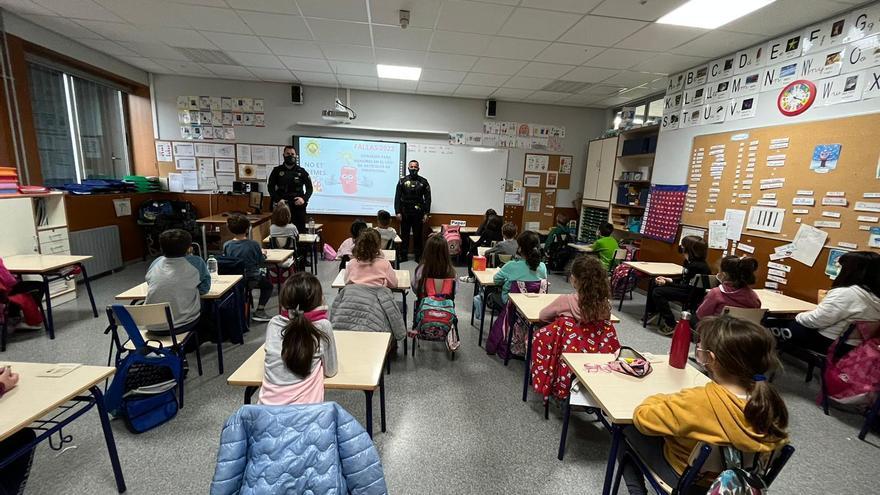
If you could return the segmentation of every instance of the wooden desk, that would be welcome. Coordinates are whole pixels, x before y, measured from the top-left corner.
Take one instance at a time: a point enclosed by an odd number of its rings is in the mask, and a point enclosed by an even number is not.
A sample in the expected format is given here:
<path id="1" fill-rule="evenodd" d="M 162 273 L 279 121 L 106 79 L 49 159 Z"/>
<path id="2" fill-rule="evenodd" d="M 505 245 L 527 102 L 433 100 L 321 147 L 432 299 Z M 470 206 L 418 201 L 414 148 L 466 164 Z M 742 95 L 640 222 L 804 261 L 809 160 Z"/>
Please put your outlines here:
<path id="1" fill-rule="evenodd" d="M 406 325 L 407 319 L 407 295 L 411 285 L 411 281 L 410 272 L 407 270 L 394 270 L 398 280 L 398 285 L 390 290 L 401 293 L 402 301 L 401 310 L 404 322 Z M 346 270 L 344 269 L 339 271 L 339 272 L 333 281 L 330 287 L 339 289 L 345 287 L 345 276 Z"/>
<path id="2" fill-rule="evenodd" d="M 472 245 L 478 242 L 481 236 L 471 235 L 467 237 L 469 238 L 468 239 Z"/>
<path id="3" fill-rule="evenodd" d="M 282 269 L 281 265 L 289 259 L 295 254 L 295 250 L 281 249 L 266 249 L 265 251 L 266 263 L 275 265 L 277 274 L 276 281 L 277 294 L 280 298 L 281 288 L 281 273 Z"/>
<path id="4" fill-rule="evenodd" d="M 670 277 L 681 277 L 683 270 L 683 266 L 674 263 L 656 262 L 624 261 L 623 264 L 632 268 L 637 272 L 642 273 L 649 276 L 648 281 L 648 290 L 647 294 L 649 298 L 655 284 L 655 280 L 657 276 Z M 646 297 L 646 302 L 642 320 L 643 328 L 646 327 L 648 316 L 648 307 L 647 303 L 648 299 Z M 618 310 L 622 311 L 624 297 L 621 296 Z"/>
<path id="5" fill-rule="evenodd" d="M 481 246 L 477 248 L 477 255 L 485 257 L 487 251 L 492 248 L 488 246 Z"/>
<path id="6" fill-rule="evenodd" d="M 90 260 L 93 256 L 33 254 L 17 255 L 4 258 L 3 262 L 9 272 L 18 275 L 37 275 L 41 277 L 46 304 L 46 313 L 45 326 L 51 340 L 55 338 L 51 296 L 50 283 L 64 277 L 58 271 L 71 266 L 79 267 L 86 287 L 93 313 L 93 317 L 97 318 L 98 314 L 89 279 L 84 262 Z M 0 349 L 5 351 L 5 328 Z"/>
<path id="7" fill-rule="evenodd" d="M 385 250 L 381 250 L 383 257 L 393 265 L 396 269 L 400 269 L 400 265 L 397 259 L 397 252 L 394 250 Z"/>
<path id="8" fill-rule="evenodd" d="M 82 366 L 61 377 L 40 377 L 39 375 L 54 367 L 51 363 L 1 362 L 0 366 L 11 366 L 13 371 L 20 375 L 20 380 L 16 387 L 6 393 L 0 400 L 0 442 L 26 427 L 34 428 L 37 438 L 29 445 L 35 448 L 42 439 L 49 438 L 93 407 L 97 406 L 98 414 L 119 493 L 125 492 L 126 487 L 106 409 L 102 392 L 98 384 L 115 373 L 115 368 L 102 366 Z M 16 458 L 10 456 L 0 459 L 0 463 Z M 70 409 L 57 409 L 65 404 L 70 405 Z"/>
<path id="9" fill-rule="evenodd" d="M 584 244 L 569 244 L 570 247 L 576 251 L 583 253 L 594 253 L 594 251 L 591 246 L 592 245 Z"/>
<path id="10" fill-rule="evenodd" d="M 477 296 L 478 293 L 482 293 L 483 302 L 480 313 L 481 314 L 478 338 L 478 345 L 482 346 L 482 340 L 488 293 L 498 287 L 494 280 L 494 275 L 500 270 L 497 268 L 487 268 L 486 270 L 473 272 L 475 281 L 474 286 L 474 291 L 473 295 Z M 474 326 L 474 312 L 472 309 L 471 316 L 471 325 Z"/>
<path id="11" fill-rule="evenodd" d="M 241 344 L 245 343 L 242 334 L 247 323 L 243 312 L 244 304 L 240 297 L 239 291 L 231 290 L 244 280 L 242 275 L 218 275 L 217 279 L 213 279 L 208 293 L 201 295 L 203 301 L 208 300 L 211 304 L 217 339 L 218 367 L 219 373 L 223 374 L 224 370 L 222 350 L 222 327 L 220 323 L 220 308 L 231 301 L 234 305 L 237 313 L 241 316 L 239 325 Z M 145 300 L 147 293 L 147 283 L 145 282 L 115 296 L 118 301 L 136 301 Z"/>
<path id="12" fill-rule="evenodd" d="M 479 227 L 465 226 L 460 227 L 460 233 L 464 235 L 475 234 Z M 432 233 L 438 233 L 442 230 L 442 226 L 432 226 Z"/>
<path id="13" fill-rule="evenodd" d="M 317 234 L 300 233 L 297 240 L 297 244 L 308 245 L 310 246 L 311 267 L 311 272 L 317 276 L 317 262 L 318 258 L 317 249 L 320 239 L 320 235 L 316 233 Z M 262 244 L 265 248 L 270 245 L 270 236 L 267 236 L 262 239 Z M 316 232 L 318 231 L 317 226 L 322 226 L 322 224 L 316 224 Z"/>
<path id="14" fill-rule="evenodd" d="M 817 305 L 812 303 L 764 289 L 754 289 L 761 301 L 761 309 L 767 309 L 768 314 L 792 314 L 815 310 Z"/>
<path id="15" fill-rule="evenodd" d="M 201 231 L 203 254 L 203 258 L 207 259 L 208 254 L 206 236 L 206 227 L 209 225 L 226 225 L 231 213 L 227 212 L 200 218 L 195 221 L 200 227 Z M 248 236 L 252 238 L 252 232 L 253 228 L 271 220 L 271 213 L 262 213 L 260 214 L 249 214 L 243 215 L 249 220 L 249 225 Z"/>
<path id="16" fill-rule="evenodd" d="M 383 369 L 391 339 L 391 333 L 379 332 L 334 331 L 338 360 L 338 372 L 334 377 L 324 378 L 324 390 L 359 390 L 364 392 L 366 397 L 366 427 L 368 432 L 372 438 L 372 405 L 373 393 L 378 388 L 380 392 L 380 406 L 381 432 L 386 431 Z M 244 397 L 244 404 L 250 404 L 253 395 L 261 385 L 264 372 L 265 351 L 262 345 L 226 380 L 229 385 L 246 387 Z"/>
<path id="17" fill-rule="evenodd" d="M 526 320 L 528 324 L 527 348 L 524 358 L 525 359 L 522 401 L 527 400 L 529 378 L 530 372 L 532 342 L 535 329 L 543 322 L 539 316 L 541 310 L 555 301 L 561 294 L 540 294 L 510 293 L 508 297 L 522 318 Z M 511 344 L 513 332 L 508 332 L 507 352 L 505 359 L 505 367 L 507 364 L 511 354 Z M 612 314 L 609 319 L 613 323 L 619 323 L 621 320 Z"/>
<path id="18" fill-rule="evenodd" d="M 637 378 L 614 372 L 587 372 L 584 364 L 604 364 L 614 359 L 612 354 L 593 354 L 563 353 L 562 358 L 576 376 L 580 384 L 599 406 L 610 422 L 610 428 L 612 436 L 611 448 L 606 467 L 603 495 L 609 495 L 612 485 L 614 471 L 623 428 L 632 423 L 633 412 L 647 397 L 660 393 L 676 393 L 686 388 L 704 386 L 711 380 L 689 364 L 682 371 L 668 366 L 668 356 L 662 355 L 651 361 L 653 372 L 644 378 Z M 563 431 L 563 440 L 560 446 L 560 451 L 564 450 L 564 439 L 567 432 Z"/>

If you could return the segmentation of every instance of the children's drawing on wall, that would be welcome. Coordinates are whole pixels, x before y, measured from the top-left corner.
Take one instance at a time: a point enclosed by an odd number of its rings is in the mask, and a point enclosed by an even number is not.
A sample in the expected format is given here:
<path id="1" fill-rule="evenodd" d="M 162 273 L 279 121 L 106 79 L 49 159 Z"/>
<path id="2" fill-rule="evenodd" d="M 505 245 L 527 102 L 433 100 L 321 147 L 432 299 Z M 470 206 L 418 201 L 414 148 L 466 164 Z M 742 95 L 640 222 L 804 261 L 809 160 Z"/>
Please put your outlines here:
<path id="1" fill-rule="evenodd" d="M 834 249 L 829 250 L 829 255 L 825 270 L 825 274 L 833 280 L 837 277 L 840 271 L 841 266 L 839 262 L 839 258 L 848 252 L 844 250 Z"/>
<path id="2" fill-rule="evenodd" d="M 827 173 L 835 169 L 840 156 L 842 146 L 839 144 L 819 144 L 814 149 L 810 169 L 818 173 Z"/>

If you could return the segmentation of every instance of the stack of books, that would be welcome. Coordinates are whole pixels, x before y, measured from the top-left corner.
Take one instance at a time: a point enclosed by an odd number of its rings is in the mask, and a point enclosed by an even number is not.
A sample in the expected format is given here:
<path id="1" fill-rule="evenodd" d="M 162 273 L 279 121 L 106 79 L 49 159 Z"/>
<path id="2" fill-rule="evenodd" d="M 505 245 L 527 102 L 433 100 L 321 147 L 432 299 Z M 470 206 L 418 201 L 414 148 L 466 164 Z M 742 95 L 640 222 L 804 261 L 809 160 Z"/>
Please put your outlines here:
<path id="1" fill-rule="evenodd" d="M 19 185 L 18 180 L 17 171 L 15 167 L 0 167 L 0 194 L 18 194 L 18 189 Z"/>
<path id="2" fill-rule="evenodd" d="M 147 177 L 134 175 L 124 176 L 123 181 L 134 186 L 136 191 L 140 193 L 157 192 L 161 191 L 159 179 L 158 177 Z"/>

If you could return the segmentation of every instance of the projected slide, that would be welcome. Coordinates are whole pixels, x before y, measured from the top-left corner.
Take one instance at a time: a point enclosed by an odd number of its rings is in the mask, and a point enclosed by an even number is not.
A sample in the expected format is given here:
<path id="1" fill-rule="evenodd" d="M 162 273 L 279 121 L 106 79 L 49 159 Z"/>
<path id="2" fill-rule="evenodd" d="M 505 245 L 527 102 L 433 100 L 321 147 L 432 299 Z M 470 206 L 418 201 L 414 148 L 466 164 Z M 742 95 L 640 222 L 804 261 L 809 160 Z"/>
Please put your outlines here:
<path id="1" fill-rule="evenodd" d="M 405 158 L 405 143 L 297 136 L 294 140 L 300 159 L 300 165 L 308 171 L 312 179 L 314 190 L 308 209 L 309 213 L 340 214 L 374 216 L 378 210 L 385 209 L 393 214 L 393 203 L 396 186 L 400 176 L 400 168 Z"/>

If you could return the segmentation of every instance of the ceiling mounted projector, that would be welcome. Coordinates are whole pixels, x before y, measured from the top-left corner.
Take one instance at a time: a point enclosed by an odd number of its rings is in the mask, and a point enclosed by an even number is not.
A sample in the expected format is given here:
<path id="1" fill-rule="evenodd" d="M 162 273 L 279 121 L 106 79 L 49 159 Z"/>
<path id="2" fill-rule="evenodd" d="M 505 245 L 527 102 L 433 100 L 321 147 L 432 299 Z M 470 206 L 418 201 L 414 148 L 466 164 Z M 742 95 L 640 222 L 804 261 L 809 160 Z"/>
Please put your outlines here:
<path id="1" fill-rule="evenodd" d="M 322 118 L 325 120 L 338 123 L 346 123 L 357 118 L 356 113 L 349 107 L 344 104 L 337 98 L 335 101 L 335 109 L 326 109 L 322 110 Z"/>

